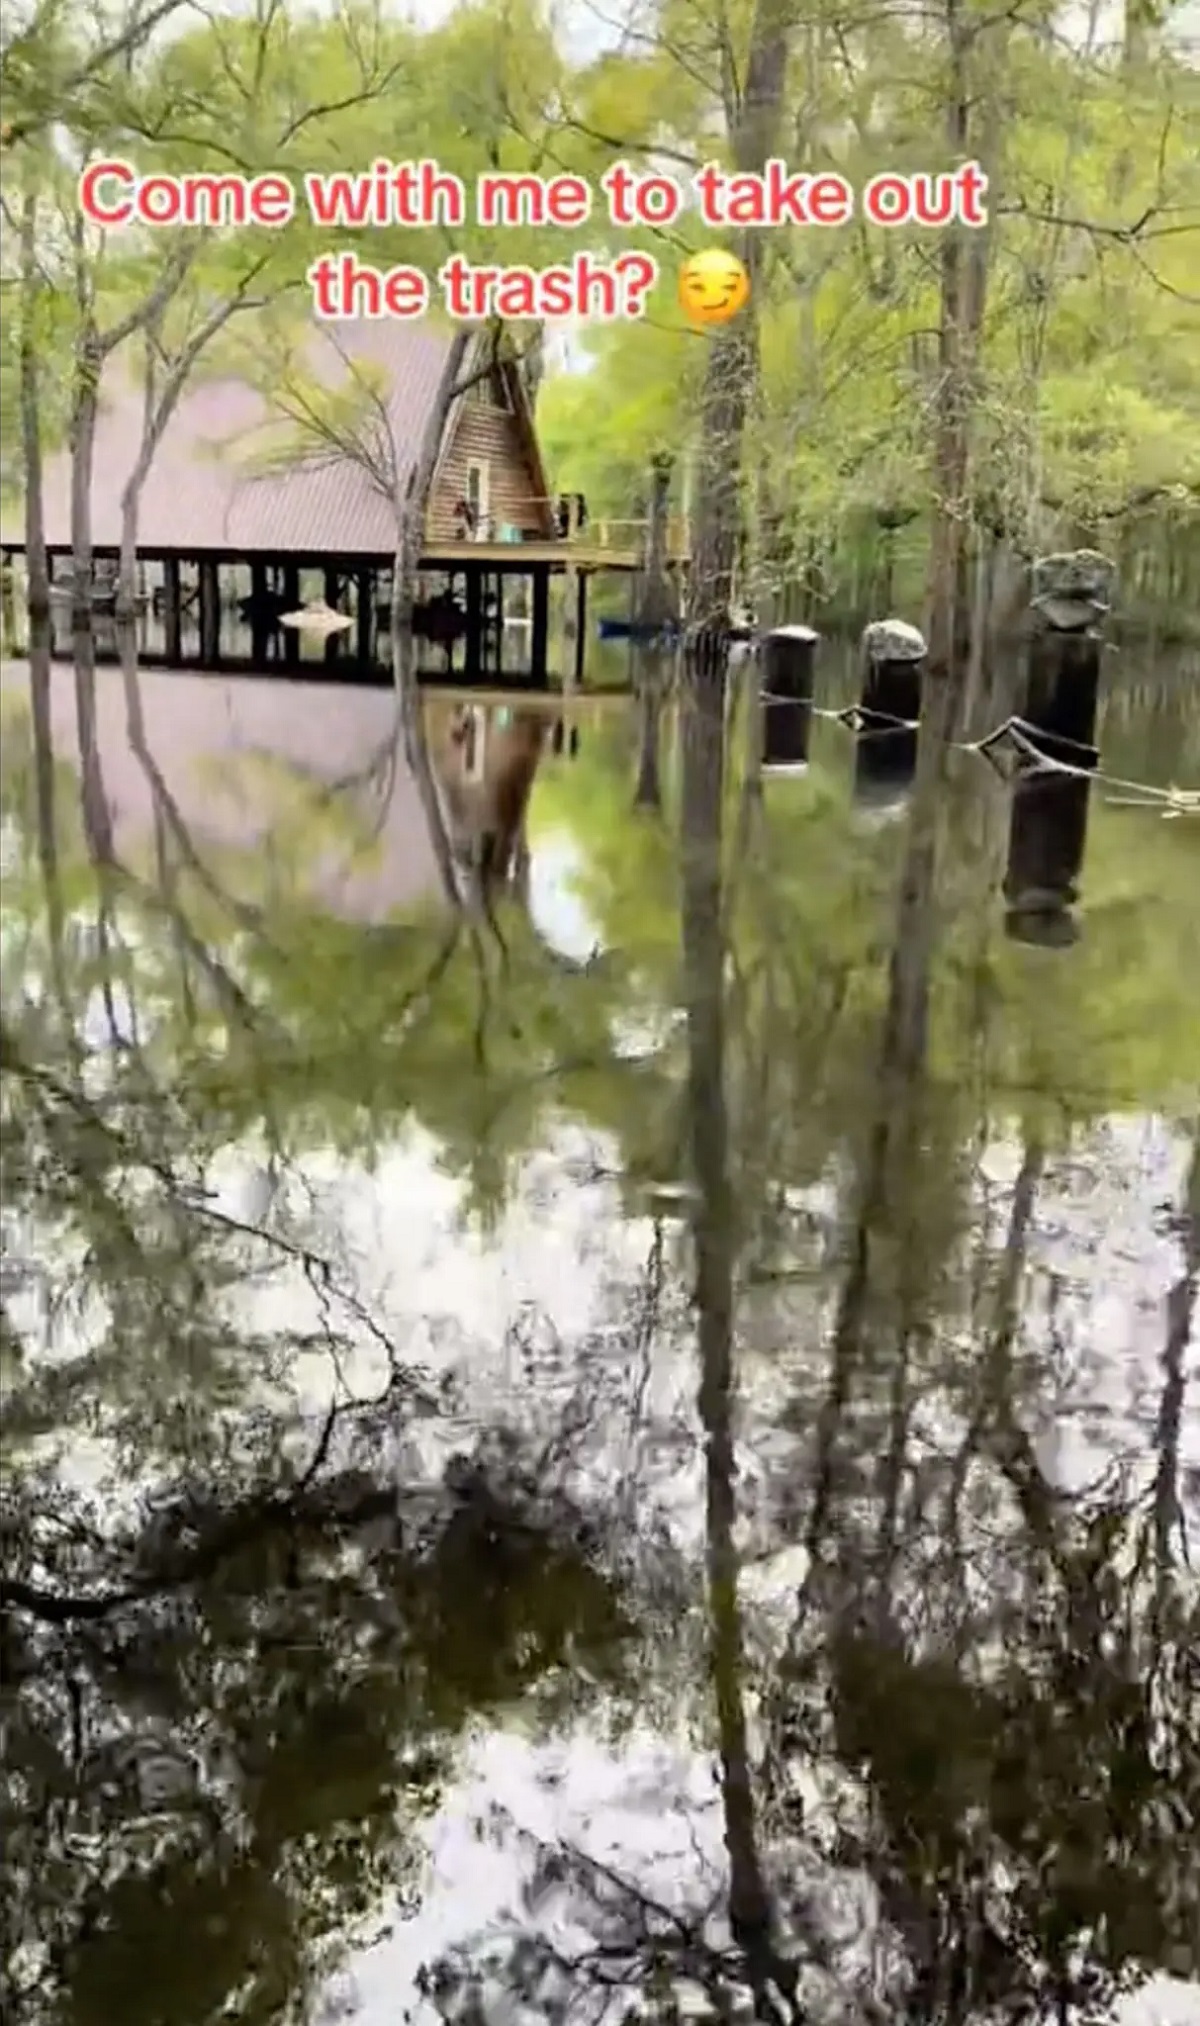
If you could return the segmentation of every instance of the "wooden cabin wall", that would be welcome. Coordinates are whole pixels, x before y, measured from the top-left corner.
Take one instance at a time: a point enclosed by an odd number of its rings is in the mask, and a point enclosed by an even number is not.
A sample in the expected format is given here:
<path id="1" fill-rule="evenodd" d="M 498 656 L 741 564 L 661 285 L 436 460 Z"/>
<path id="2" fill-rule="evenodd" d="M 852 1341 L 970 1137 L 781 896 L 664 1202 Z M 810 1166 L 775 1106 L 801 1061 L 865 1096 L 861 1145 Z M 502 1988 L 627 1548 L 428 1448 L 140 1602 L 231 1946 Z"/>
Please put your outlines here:
<path id="1" fill-rule="evenodd" d="M 540 486 L 519 417 L 494 403 L 486 381 L 479 397 L 472 388 L 461 404 L 447 451 L 433 490 L 427 524 L 427 540 L 439 543 L 455 540 L 460 531 L 453 514 L 458 501 L 466 496 L 468 466 L 484 462 L 488 468 L 488 510 L 494 530 L 508 522 L 530 537 L 553 538 L 554 528 L 550 506 L 537 498 Z"/>

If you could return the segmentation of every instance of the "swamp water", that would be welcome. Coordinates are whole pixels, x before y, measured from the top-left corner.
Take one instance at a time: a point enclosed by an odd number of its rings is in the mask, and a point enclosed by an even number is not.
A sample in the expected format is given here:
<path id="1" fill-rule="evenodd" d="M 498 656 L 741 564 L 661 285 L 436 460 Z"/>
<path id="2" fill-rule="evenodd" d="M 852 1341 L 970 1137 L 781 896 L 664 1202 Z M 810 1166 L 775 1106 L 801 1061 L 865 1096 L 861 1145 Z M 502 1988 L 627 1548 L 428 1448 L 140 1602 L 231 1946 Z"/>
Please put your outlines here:
<path id="1" fill-rule="evenodd" d="M 3 681 L 3 1616 L 5 2017 L 53 2026 L 331 2025 L 626 2026 L 629 2021 L 1121 2021 L 1176 2026 L 1200 2021 L 1200 1410 L 1192 1317 L 1200 1244 L 1200 822 L 1093 784 L 1072 948 L 1031 947 L 1004 930 L 1009 789 L 976 754 L 957 758 L 944 791 L 924 1042 L 899 1084 L 879 1076 L 905 820 L 855 805 L 852 735 L 822 719 L 806 776 L 729 790 L 723 917 L 700 998 L 681 931 L 677 727 L 662 723 L 662 812 L 632 808 L 641 737 L 634 705 L 577 703 L 572 737 L 546 738 L 532 785 L 528 890 L 456 935 L 384 693 L 175 675 L 140 678 L 145 743 L 133 750 L 119 674 L 101 671 L 96 762 L 123 872 L 99 878 L 89 857 L 69 672 L 53 671 L 54 769 L 37 768 L 23 670 Z M 1200 782 L 1200 677 L 1172 666 L 1109 676 L 1100 735 L 1104 772 L 1161 786 Z M 438 752 L 449 705 L 428 707 Z"/>

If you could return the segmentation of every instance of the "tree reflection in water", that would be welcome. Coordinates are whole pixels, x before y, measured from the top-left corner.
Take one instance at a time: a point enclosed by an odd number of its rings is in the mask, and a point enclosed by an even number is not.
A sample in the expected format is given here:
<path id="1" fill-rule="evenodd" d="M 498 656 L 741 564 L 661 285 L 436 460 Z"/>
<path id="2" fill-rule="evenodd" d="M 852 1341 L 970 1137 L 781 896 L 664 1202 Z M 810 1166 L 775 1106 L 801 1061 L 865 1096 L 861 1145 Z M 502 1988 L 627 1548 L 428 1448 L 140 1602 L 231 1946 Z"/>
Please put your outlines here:
<path id="1" fill-rule="evenodd" d="M 1095 808 L 1083 884 L 1089 930 L 1069 954 L 1003 942 L 1004 797 L 926 762 L 894 879 L 895 838 L 863 830 L 819 752 L 810 783 L 753 793 L 719 837 L 739 766 L 702 712 L 635 811 L 646 724 L 542 761 L 533 816 L 576 826 L 605 955 L 583 966 L 555 958 L 518 887 L 495 902 L 497 935 L 448 937 L 446 912 L 413 901 L 373 928 L 337 916 L 302 859 L 377 849 L 359 806 L 255 767 L 266 846 L 199 838 L 178 771 L 157 837 L 97 854 L 73 767 L 6 727 L 3 810 L 15 853 L 5 891 L 3 1425 L 6 2004 L 15 2019 L 157 2026 L 328 2018 L 332 1970 L 394 1946 L 382 1934 L 403 1917 L 425 1959 L 386 2017 L 454 2021 L 891 2020 L 1100 2019 L 1120 1982 L 1200 1974 L 1200 1619 L 1186 1548 L 1196 1469 L 1189 1367 L 1200 1227 L 1197 1091 L 1183 1070 L 1200 982 L 1178 936 L 1195 877 L 1185 827 Z M 572 1190 L 607 1188 L 599 1312 L 550 1287 L 541 1307 L 452 1328 L 369 1268 L 357 1202 L 416 1123 L 487 1246 L 510 1232 L 517 1197 L 560 1224 Z M 454 1939 L 429 1929 L 428 1825 L 455 1805 L 473 1745 L 521 1730 L 536 1753 L 601 1738 L 616 1780 L 647 1732 L 713 1764 L 716 1800 L 662 1783 L 621 1845 L 582 1824 L 552 1834 L 497 1802 L 478 1822 L 512 1867 L 505 1907 L 458 1903 Z M 452 1223 L 436 1236 L 445 1284 L 470 1276 L 482 1240 Z M 1091 1449 L 1072 1461 L 1083 1389 L 1095 1400 Z M 425 1214 L 393 1189 L 388 1218 Z"/>

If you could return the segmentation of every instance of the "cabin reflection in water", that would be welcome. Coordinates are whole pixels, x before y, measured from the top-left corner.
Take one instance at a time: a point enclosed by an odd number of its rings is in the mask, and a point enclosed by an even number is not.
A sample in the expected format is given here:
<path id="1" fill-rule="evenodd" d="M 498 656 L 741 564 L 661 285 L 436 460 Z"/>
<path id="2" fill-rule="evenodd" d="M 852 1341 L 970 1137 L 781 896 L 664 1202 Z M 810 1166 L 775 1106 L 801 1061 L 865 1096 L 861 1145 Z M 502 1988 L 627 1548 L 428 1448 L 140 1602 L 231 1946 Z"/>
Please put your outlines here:
<path id="1" fill-rule="evenodd" d="M 510 883 L 523 889 L 529 874 L 528 809 L 540 762 L 546 750 L 575 757 L 579 750 L 579 727 L 534 706 L 513 709 L 491 705 L 454 707 L 432 745 L 449 817 L 452 848 L 461 867 L 473 870 L 484 885 L 494 889 Z"/>
<path id="2" fill-rule="evenodd" d="M 1073 910 L 1079 898 L 1079 880 L 1085 854 L 1091 780 L 1085 776 L 1054 773 L 1033 776 L 1014 785 L 1010 824 L 1008 857 L 1003 886 L 1006 905 L 1005 930 L 1014 940 L 1045 947 L 1064 947 L 1077 941 L 1081 930 Z"/>
<path id="3" fill-rule="evenodd" d="M 387 691 L 312 682 L 293 692 L 275 678 L 141 671 L 137 683 L 149 770 L 132 743 L 120 673 L 101 668 L 96 681 L 96 765 L 119 856 L 134 868 L 153 865 L 158 814 L 154 781 L 161 781 L 192 848 L 206 862 L 212 857 L 245 900 L 315 903 L 345 920 L 376 922 L 444 901 L 441 875 L 417 783 L 406 762 L 393 699 Z M 461 693 L 422 698 L 429 754 L 442 794 L 452 851 L 459 863 L 486 864 L 490 879 L 510 877 L 522 859 L 526 813 L 539 766 L 556 742 L 578 753 L 582 724 L 591 729 L 622 704 L 607 699 L 582 701 L 569 716 L 545 702 L 508 710 Z M 50 698 L 53 744 L 59 762 L 78 769 L 80 762 L 74 688 L 68 671 L 54 669 Z M 9 662 L 3 669 L 3 698 L 28 716 L 28 670 Z"/>

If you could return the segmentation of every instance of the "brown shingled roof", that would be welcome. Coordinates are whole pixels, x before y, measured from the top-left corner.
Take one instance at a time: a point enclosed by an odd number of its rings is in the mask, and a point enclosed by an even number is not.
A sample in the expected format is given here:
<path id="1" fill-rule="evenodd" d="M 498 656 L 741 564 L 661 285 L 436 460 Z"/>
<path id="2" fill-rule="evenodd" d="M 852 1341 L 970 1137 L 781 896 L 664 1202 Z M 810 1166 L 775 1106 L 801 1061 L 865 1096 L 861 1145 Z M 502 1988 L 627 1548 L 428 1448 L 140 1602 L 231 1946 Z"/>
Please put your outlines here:
<path id="1" fill-rule="evenodd" d="M 242 379 L 198 380 L 187 390 L 165 431 L 143 491 L 139 521 L 140 551 L 376 554 L 391 554 L 397 533 L 392 506 L 360 463 L 312 447 L 294 470 L 263 474 L 264 451 L 277 455 L 280 441 L 298 438 L 276 409 Z M 393 320 L 338 323 L 332 340 L 319 324 L 305 352 L 307 370 L 327 385 L 353 385 L 345 360 L 384 371 L 391 438 L 402 480 L 413 467 L 449 362 L 450 332 Z M 96 440 L 92 505 L 93 542 L 100 548 L 120 545 L 120 497 L 142 438 L 142 393 L 121 378 L 116 362 L 105 376 Z M 46 539 L 51 548 L 70 545 L 70 464 L 66 452 L 47 458 L 45 474 Z M 18 543 L 22 537 L 5 516 L 4 538 Z"/>

